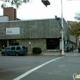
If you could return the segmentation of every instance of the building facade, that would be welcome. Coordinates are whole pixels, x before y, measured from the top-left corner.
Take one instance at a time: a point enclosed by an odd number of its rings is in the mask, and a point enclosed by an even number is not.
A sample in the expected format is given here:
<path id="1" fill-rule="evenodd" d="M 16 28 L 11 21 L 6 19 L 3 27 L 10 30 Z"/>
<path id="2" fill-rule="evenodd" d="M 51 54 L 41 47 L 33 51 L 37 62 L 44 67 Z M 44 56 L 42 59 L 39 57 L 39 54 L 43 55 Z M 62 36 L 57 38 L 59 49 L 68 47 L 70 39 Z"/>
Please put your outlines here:
<path id="1" fill-rule="evenodd" d="M 56 50 L 60 50 L 62 45 L 61 46 L 62 42 L 61 37 L 62 36 L 61 32 L 62 28 L 61 24 L 61 20 L 59 17 L 57 21 L 57 19 L 46 19 L 30 20 L 25 20 L 25 21 L 17 19 L 16 13 L 16 9 L 15 9 L 12 7 L 6 7 L 8 8 L 4 8 L 3 13 L 4 16 L 0 17 L 0 21 L 1 19 L 0 24 L 0 49 L 2 49 L 3 44 L 5 47 L 11 45 L 23 45 L 29 48 L 27 49 L 30 51 L 31 51 L 33 47 L 39 47 L 43 50 L 41 51 L 45 51 L 49 50 L 52 51 Z M 69 40 L 70 38 L 68 28 L 67 22 L 63 19 L 64 35 L 64 48 L 66 47 L 68 43 L 72 40 L 73 42 L 73 39 Z"/>
<path id="2" fill-rule="evenodd" d="M 0 16 L 0 22 L 5 22 L 9 21 L 9 17 L 7 16 Z"/>
<path id="3" fill-rule="evenodd" d="M 18 44 L 23 45 L 29 48 L 27 49 L 30 51 L 31 51 L 33 47 L 39 47 L 43 50 L 41 51 L 54 50 L 59 50 L 60 48 L 61 37 L 61 33 L 59 32 L 61 32 L 61 28 L 59 24 L 56 19 L 43 19 L 41 20 L 29 20 L 23 21 L 19 20 L 11 21 L 4 22 L 0 22 L 0 48 L 2 48 L 2 45 L 5 45 L 5 47 L 13 44 Z M 64 39 L 66 37 L 68 37 L 68 30 L 66 21 L 64 19 L 64 33 L 65 31 L 64 35 Z M 65 43 L 65 40 L 64 41 Z"/>

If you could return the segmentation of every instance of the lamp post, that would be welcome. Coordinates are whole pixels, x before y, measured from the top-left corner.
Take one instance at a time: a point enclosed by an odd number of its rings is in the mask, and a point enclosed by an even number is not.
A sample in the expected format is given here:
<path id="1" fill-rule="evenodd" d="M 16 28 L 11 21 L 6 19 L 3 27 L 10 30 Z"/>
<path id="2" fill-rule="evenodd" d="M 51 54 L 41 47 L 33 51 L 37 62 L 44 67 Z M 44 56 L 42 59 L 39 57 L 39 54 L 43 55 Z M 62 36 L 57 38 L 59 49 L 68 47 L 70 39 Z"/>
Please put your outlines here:
<path id="1" fill-rule="evenodd" d="M 61 35 L 62 41 L 62 55 L 64 55 L 64 33 L 63 20 L 63 4 L 62 0 L 61 1 L 61 24 L 62 30 L 61 31 L 62 37 Z M 50 2 L 47 0 L 41 0 L 42 2 L 45 6 L 50 5 Z"/>
<path id="2" fill-rule="evenodd" d="M 62 32 L 61 30 L 62 36 L 62 55 L 64 55 L 64 33 L 63 20 L 63 4 L 62 0 L 61 1 L 61 20 Z"/>
<path id="3" fill-rule="evenodd" d="M 64 32 L 63 19 L 63 5 L 62 0 L 61 0 L 61 22 L 59 22 L 60 18 L 59 19 L 56 15 L 55 17 L 59 24 L 61 28 L 61 32 L 60 30 L 61 36 L 61 42 L 60 47 L 61 45 L 60 49 L 61 53 L 60 51 L 61 55 L 64 55 Z"/>

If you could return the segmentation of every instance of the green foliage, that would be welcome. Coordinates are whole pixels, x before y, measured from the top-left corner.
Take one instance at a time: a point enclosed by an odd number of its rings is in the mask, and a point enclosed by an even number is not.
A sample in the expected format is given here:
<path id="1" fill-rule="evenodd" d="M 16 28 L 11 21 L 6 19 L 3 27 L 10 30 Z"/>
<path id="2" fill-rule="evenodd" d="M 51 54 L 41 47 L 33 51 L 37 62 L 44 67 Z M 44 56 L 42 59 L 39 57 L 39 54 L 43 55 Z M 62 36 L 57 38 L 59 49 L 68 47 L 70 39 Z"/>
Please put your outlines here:
<path id="1" fill-rule="evenodd" d="M 35 47 L 32 49 L 32 53 L 35 54 L 40 54 L 42 52 L 41 48 L 37 47 Z"/>
<path id="2" fill-rule="evenodd" d="M 72 30 L 69 30 L 70 34 L 76 36 L 74 37 L 79 37 L 80 33 L 80 22 L 70 22 L 70 27 L 71 25 Z"/>
<path id="3" fill-rule="evenodd" d="M 3 8 L 7 7 L 6 3 L 11 3 L 9 4 L 14 5 L 15 5 L 18 9 L 19 7 L 22 3 L 26 3 L 31 1 L 29 0 L 3 0 L 1 1 L 5 2 L 5 5 L 4 3 L 0 6 Z"/>
<path id="4" fill-rule="evenodd" d="M 1 7 L 1 8 L 5 8 L 6 6 L 6 4 L 2 4 Z"/>

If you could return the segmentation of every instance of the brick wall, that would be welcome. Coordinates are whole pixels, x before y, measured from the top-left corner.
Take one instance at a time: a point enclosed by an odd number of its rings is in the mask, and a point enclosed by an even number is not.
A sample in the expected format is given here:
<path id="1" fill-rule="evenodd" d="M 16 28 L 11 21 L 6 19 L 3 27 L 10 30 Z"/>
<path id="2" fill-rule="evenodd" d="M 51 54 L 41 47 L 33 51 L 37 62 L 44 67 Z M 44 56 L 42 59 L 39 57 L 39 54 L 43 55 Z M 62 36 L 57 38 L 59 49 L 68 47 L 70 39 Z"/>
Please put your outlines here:
<path id="1" fill-rule="evenodd" d="M 9 8 L 4 8 L 3 10 L 3 14 L 4 16 L 8 16 L 9 18 L 9 20 L 16 20 L 16 9 L 15 9 L 12 7 L 7 7 Z"/>

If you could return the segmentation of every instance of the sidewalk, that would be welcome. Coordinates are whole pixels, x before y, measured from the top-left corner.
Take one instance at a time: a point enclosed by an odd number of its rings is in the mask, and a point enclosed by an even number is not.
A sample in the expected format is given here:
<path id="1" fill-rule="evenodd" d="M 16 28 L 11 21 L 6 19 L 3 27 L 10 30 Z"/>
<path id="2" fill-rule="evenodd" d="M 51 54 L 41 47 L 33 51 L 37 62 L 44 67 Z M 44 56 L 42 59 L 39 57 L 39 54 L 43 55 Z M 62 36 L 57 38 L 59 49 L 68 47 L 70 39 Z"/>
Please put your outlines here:
<path id="1" fill-rule="evenodd" d="M 60 56 L 60 52 L 42 52 L 41 55 L 46 56 Z"/>
<path id="2" fill-rule="evenodd" d="M 41 55 L 46 56 L 63 56 L 59 53 L 61 52 L 42 52 Z M 78 53 L 78 50 L 74 50 L 73 52 L 67 52 L 69 53 L 65 52 L 64 51 L 64 56 L 80 56 L 80 53 Z"/>
<path id="3" fill-rule="evenodd" d="M 78 53 L 78 50 L 74 50 L 73 52 L 66 53 L 65 57 L 66 56 L 80 56 L 80 53 Z"/>

